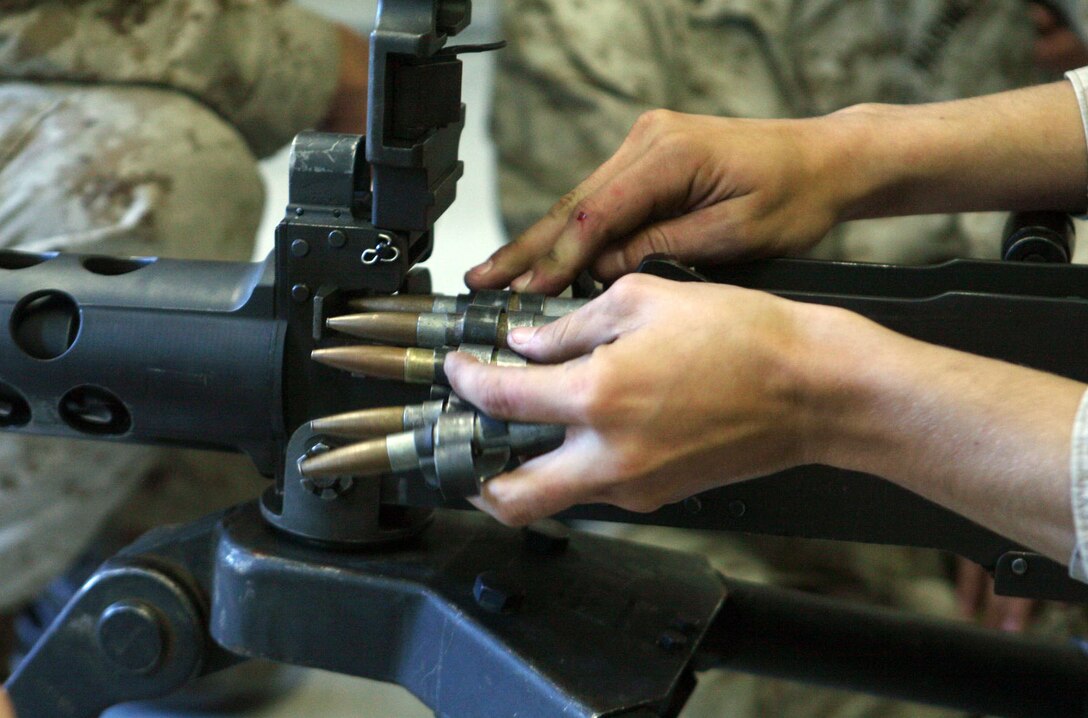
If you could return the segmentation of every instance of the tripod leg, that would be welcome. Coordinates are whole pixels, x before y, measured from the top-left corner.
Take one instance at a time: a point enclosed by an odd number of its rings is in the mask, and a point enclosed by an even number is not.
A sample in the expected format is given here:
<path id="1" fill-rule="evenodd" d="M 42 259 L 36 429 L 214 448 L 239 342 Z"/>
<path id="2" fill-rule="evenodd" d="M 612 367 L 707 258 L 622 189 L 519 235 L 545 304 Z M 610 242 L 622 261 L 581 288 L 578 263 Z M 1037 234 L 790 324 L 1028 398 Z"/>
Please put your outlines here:
<path id="1" fill-rule="evenodd" d="M 206 651 L 205 611 L 194 589 L 176 578 L 170 568 L 148 559 L 121 557 L 105 564 L 84 586 L 11 677 L 6 686 L 18 718 L 92 718 L 116 703 L 161 696 L 174 691 L 199 673 Z"/>

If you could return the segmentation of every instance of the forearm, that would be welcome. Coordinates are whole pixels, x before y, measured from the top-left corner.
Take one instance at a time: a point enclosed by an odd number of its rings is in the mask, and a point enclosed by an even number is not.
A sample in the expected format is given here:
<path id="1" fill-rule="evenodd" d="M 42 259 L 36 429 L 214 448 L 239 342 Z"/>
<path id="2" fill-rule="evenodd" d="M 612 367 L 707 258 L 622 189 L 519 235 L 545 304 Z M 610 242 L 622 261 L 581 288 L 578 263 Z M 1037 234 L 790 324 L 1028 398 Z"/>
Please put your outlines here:
<path id="1" fill-rule="evenodd" d="M 814 388 L 810 458 L 821 462 L 879 475 L 1063 563 L 1068 562 L 1075 540 L 1070 494 L 1071 427 L 1085 387 L 1076 382 L 1040 372 L 923 343 L 895 334 L 853 315 L 823 310 L 830 320 L 815 324 L 825 350 L 809 362 Z"/>
<path id="2" fill-rule="evenodd" d="M 968 211 L 1025 209 L 1051 209 L 1084 212 L 1088 179 L 1088 152 L 1076 97 L 1069 81 L 965 100 L 913 106 L 861 105 L 820 119 L 829 138 L 827 147 L 839 157 L 832 164 L 842 185 L 840 219 L 845 220 L 911 214 Z"/>

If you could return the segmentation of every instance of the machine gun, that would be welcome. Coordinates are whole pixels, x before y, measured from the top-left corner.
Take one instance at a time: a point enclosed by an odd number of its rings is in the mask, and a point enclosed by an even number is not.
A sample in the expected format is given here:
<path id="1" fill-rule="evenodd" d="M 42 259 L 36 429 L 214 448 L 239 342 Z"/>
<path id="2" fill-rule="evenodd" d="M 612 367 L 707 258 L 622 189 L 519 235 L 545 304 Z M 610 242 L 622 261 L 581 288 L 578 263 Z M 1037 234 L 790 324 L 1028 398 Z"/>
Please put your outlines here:
<path id="1" fill-rule="evenodd" d="M 105 563 L 80 590 L 5 684 L 20 718 L 83 718 L 121 702 L 167 694 L 193 679 L 255 656 L 402 684 L 441 716 L 674 716 L 693 688 L 695 669 L 718 665 L 1008 716 L 1083 715 L 1088 704 L 1088 660 L 1083 651 L 734 581 L 714 573 L 705 559 L 574 532 L 552 521 L 515 531 L 464 509 L 455 484 L 444 492 L 411 471 L 367 481 L 303 476 L 300 461 L 338 443 L 315 420 L 353 410 L 423 401 L 428 389 L 360 378 L 310 360 L 312 350 L 341 344 L 325 323 L 358 298 L 427 292 L 428 278 L 418 267 L 432 249 L 434 221 L 451 204 L 462 168 L 456 152 L 463 121 L 458 51 L 446 43 L 470 22 L 468 0 L 391 0 L 381 4 L 371 43 L 369 133 L 361 137 L 306 132 L 294 141 L 289 205 L 268 261 L 247 264 L 3 252 L 0 262 L 0 426 L 6 431 L 242 451 L 274 482 L 259 500 L 188 525 L 154 530 Z M 1088 326 L 1088 268 L 1032 262 L 967 262 L 917 268 L 780 260 L 706 272 L 705 277 L 853 309 L 906 334 L 1088 381 L 1080 329 Z M 878 478 L 817 466 L 706 493 L 647 516 L 594 505 L 570 512 L 575 517 L 932 547 L 954 551 L 994 571 L 999 593 L 1080 600 L 1088 594 L 1062 567 Z M 1062 246 L 1061 232 L 1032 221 L 1009 242 L 1009 256 L 1043 258 Z M 643 270 L 682 280 L 701 278 L 674 263 L 655 258 Z"/>

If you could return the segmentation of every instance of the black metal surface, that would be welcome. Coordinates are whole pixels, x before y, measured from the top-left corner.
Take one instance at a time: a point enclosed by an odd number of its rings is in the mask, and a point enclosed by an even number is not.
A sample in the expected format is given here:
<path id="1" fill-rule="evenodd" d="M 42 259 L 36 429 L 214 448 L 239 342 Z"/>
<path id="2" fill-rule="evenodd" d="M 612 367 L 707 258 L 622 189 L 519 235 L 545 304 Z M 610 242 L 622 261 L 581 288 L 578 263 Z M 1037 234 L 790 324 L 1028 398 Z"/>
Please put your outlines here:
<path id="1" fill-rule="evenodd" d="M 1082 718 L 1088 711 L 1088 657 L 1080 645 L 1051 643 L 885 609 L 845 603 L 825 598 L 727 579 L 728 598 L 701 647 L 709 664 L 763 675 L 804 680 L 811 683 L 943 706 L 975 714 L 1024 718 Z"/>
<path id="2" fill-rule="evenodd" d="M 146 443 L 172 444 L 247 452 L 261 471 L 270 475 L 280 452 L 269 420 L 275 404 L 276 359 L 282 352 L 273 319 L 273 278 L 270 264 L 199 262 L 148 258 L 130 261 L 129 272 L 103 265 L 110 257 L 5 252 L 0 267 L 0 326 L 12 329 L 0 332 L 0 396 L 14 397 L 13 410 L 0 423 L 6 431 Z M 78 330 L 63 339 L 63 350 L 50 335 L 50 322 L 70 323 L 43 304 L 44 314 L 36 318 L 23 311 L 45 292 L 65 299 L 75 313 Z M 32 327 L 21 334 L 16 328 L 21 315 Z"/>
<path id="3" fill-rule="evenodd" d="M 166 694 L 193 677 L 226 667 L 246 655 L 400 683 L 442 716 L 465 718 L 505 715 L 545 718 L 556 716 L 674 715 L 691 689 L 689 662 L 725 595 L 722 583 L 703 558 L 578 533 L 549 543 L 546 551 L 532 533 L 508 529 L 479 514 L 443 512 L 425 534 L 403 543 L 357 551 L 332 551 L 298 542 L 267 526 L 253 503 L 190 526 L 153 531 L 97 572 L 7 684 L 19 718 L 90 718 L 111 704 Z M 124 642 L 109 626 L 119 615 L 135 628 Z"/>

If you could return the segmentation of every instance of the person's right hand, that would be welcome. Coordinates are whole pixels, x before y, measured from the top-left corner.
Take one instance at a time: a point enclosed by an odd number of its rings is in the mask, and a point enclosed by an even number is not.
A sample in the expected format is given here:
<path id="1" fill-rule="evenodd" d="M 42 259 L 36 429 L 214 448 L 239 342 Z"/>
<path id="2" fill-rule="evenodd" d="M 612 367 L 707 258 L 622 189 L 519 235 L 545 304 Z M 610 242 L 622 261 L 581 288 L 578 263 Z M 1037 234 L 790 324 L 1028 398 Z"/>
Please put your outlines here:
<path id="1" fill-rule="evenodd" d="M 838 170 L 850 159 L 834 140 L 840 124 L 821 118 L 806 120 L 745 120 L 681 114 L 660 110 L 642 115 L 617 153 L 580 185 L 561 199 L 541 221 L 466 275 L 466 283 L 474 289 L 510 287 L 518 291 L 556 292 L 566 288 L 583 268 L 590 268 L 599 279 L 609 281 L 635 269 L 642 258 L 651 253 L 668 253 L 683 261 L 711 263 L 747 257 L 798 253 L 816 243 L 839 220 L 851 187 L 853 173 Z"/>

